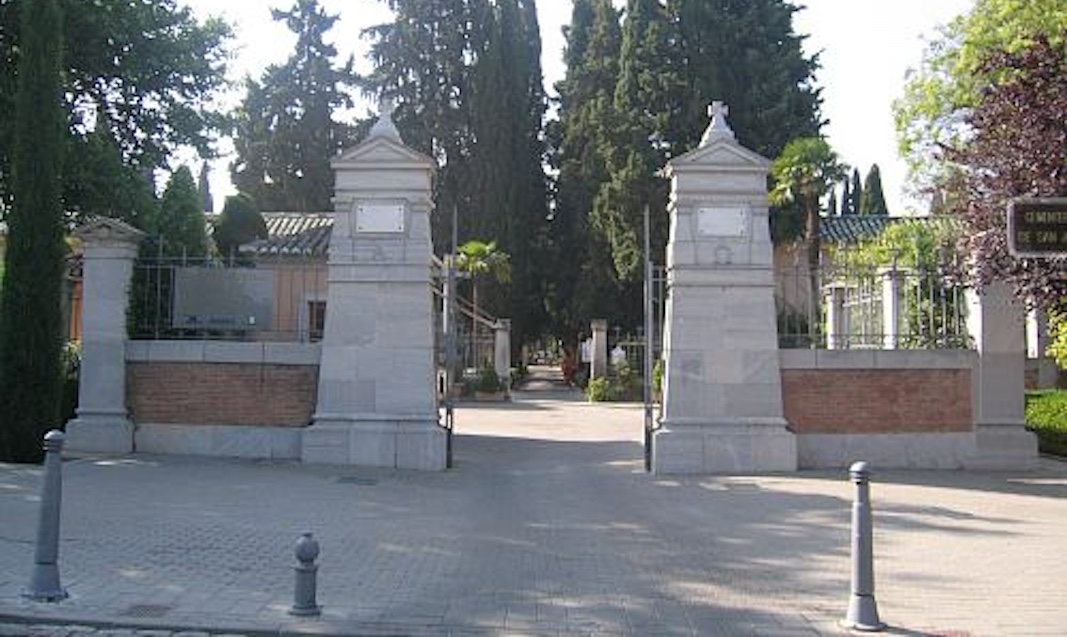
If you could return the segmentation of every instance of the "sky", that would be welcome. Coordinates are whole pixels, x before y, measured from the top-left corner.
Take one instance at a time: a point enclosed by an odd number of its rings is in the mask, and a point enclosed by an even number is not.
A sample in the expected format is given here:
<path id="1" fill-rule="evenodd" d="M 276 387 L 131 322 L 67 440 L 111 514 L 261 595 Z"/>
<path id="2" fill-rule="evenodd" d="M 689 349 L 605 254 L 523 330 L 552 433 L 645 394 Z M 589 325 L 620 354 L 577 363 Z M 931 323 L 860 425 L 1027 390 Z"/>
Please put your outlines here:
<path id="1" fill-rule="evenodd" d="M 822 88 L 824 118 L 829 121 L 823 132 L 842 161 L 866 174 L 872 164 L 879 164 L 883 188 L 891 214 L 923 211 L 925 204 L 907 195 L 905 166 L 897 154 L 891 107 L 893 101 L 902 95 L 907 70 L 919 66 L 927 41 L 936 38 L 938 26 L 971 9 L 974 0 L 794 0 L 804 7 L 794 15 L 794 32 L 807 36 L 803 45 L 807 55 L 819 54 L 820 67 L 815 83 Z M 289 8 L 291 0 L 177 0 L 191 7 L 199 17 L 221 16 L 234 26 L 235 37 L 231 79 L 238 80 L 248 74 L 257 78 L 268 65 L 284 63 L 296 38 L 280 23 L 272 22 L 269 7 Z M 330 34 L 341 56 L 354 55 L 359 70 L 370 70 L 365 56 L 369 43 L 359 35 L 365 27 L 389 21 L 391 14 L 382 0 L 319 0 L 326 11 L 340 17 Z M 549 90 L 565 71 L 561 61 L 564 42 L 561 29 L 569 21 L 571 0 L 538 0 L 543 52 L 543 70 Z M 211 164 L 211 183 L 216 209 L 220 210 L 225 196 L 233 193 L 227 167 L 232 158 L 232 144 L 225 140 L 218 146 L 222 156 Z M 226 105 L 237 105 L 241 96 L 235 92 L 226 98 Z M 708 103 L 720 96 L 706 96 Z"/>

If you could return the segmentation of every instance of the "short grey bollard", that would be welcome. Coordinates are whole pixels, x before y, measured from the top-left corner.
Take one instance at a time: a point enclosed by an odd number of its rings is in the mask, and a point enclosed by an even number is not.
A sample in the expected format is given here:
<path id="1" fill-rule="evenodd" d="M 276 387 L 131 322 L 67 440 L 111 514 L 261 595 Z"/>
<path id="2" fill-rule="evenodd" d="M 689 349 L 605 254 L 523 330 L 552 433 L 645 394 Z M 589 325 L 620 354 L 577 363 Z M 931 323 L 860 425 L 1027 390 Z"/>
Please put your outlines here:
<path id="1" fill-rule="evenodd" d="M 861 461 L 850 465 L 850 476 L 856 487 L 856 494 L 852 509 L 852 537 L 851 541 L 852 561 L 852 570 L 851 593 L 847 613 L 842 625 L 849 628 L 864 631 L 881 631 L 887 626 L 880 620 L 874 595 L 873 542 L 872 535 L 873 529 L 869 490 L 869 480 L 870 474 L 868 464 Z"/>
<path id="2" fill-rule="evenodd" d="M 321 614 L 321 608 L 316 601 L 316 588 L 317 566 L 314 562 L 320 551 L 319 543 L 314 539 L 312 533 L 306 531 L 296 542 L 294 551 L 298 564 L 295 568 L 295 580 L 294 603 L 289 613 L 295 616 L 315 616 Z"/>
<path id="3" fill-rule="evenodd" d="M 34 601 L 53 602 L 68 598 L 68 592 L 61 586 L 58 564 L 62 486 L 62 451 L 65 435 L 60 430 L 50 430 L 44 437 L 43 447 L 46 453 L 44 463 L 44 473 L 36 541 L 34 570 L 29 588 L 22 595 Z"/>

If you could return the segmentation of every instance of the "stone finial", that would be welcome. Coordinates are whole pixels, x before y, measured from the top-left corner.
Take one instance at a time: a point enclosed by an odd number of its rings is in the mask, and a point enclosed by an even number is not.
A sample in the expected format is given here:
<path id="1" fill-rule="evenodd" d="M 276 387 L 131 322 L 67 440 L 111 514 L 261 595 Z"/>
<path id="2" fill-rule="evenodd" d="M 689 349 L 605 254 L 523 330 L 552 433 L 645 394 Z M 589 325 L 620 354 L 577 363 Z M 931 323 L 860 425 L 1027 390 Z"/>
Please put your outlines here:
<path id="1" fill-rule="evenodd" d="M 402 140 L 392 118 L 395 107 L 395 101 L 390 97 L 382 96 L 379 105 L 379 118 L 373 126 L 368 137 L 370 139 L 377 137 L 387 137 L 399 142 Z"/>
<path id="2" fill-rule="evenodd" d="M 733 140 L 735 136 L 734 132 L 730 127 L 727 121 L 727 117 L 729 113 L 729 108 L 724 102 L 716 100 L 710 104 L 707 111 L 711 121 L 708 127 L 703 134 L 700 145 L 701 147 L 705 146 L 713 140 L 725 138 Z"/>

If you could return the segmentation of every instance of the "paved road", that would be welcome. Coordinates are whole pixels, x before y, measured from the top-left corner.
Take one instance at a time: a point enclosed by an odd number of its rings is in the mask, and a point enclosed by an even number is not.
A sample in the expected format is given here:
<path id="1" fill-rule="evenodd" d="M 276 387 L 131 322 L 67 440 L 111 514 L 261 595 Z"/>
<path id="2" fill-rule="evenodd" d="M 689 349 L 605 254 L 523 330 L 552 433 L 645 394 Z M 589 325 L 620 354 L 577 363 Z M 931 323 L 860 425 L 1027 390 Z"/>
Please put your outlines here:
<path id="1" fill-rule="evenodd" d="M 40 469 L 0 464 L 0 635 L 20 634 L 24 620 L 52 626 L 33 634 L 110 635 L 115 625 L 157 630 L 137 637 L 172 637 L 178 629 L 250 634 L 427 635 L 834 635 L 847 603 L 850 486 L 843 472 L 804 472 L 781 476 L 660 478 L 642 472 L 640 406 L 597 406 L 522 392 L 511 405 L 463 405 L 457 413 L 456 468 L 437 474 L 275 463 L 164 457 L 85 458 L 65 462 L 61 574 L 72 597 L 58 604 L 36 604 L 19 598 L 31 570 Z M 882 616 L 898 635 L 1063 635 L 1067 629 L 1067 533 L 1067 465 L 1048 460 L 1040 472 L 1016 475 L 954 472 L 890 472 L 874 474 L 877 597 Z M 319 619 L 297 620 L 286 613 L 292 602 L 292 544 L 301 531 L 313 531 L 322 543 L 318 597 L 325 611 Z"/>

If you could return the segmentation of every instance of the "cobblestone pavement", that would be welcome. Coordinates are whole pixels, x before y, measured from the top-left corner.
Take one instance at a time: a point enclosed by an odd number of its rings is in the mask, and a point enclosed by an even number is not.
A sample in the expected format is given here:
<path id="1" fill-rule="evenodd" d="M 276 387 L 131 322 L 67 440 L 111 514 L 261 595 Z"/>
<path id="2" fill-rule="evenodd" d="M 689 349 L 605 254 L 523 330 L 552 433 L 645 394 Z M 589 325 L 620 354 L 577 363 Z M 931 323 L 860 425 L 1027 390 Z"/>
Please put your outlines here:
<path id="1" fill-rule="evenodd" d="M 642 471 L 640 406 L 594 406 L 578 402 L 529 400 L 506 405 L 463 406 L 457 411 L 456 468 L 439 474 L 216 459 L 142 456 L 70 459 L 64 463 L 64 500 L 60 571 L 71 598 L 55 604 L 34 603 L 19 596 L 32 571 L 40 468 L 0 464 L 0 635 L 167 637 L 209 634 L 473 635 L 836 635 L 848 601 L 851 486 L 844 471 L 764 476 L 661 478 Z M 880 472 L 874 467 L 875 564 L 879 610 L 896 635 L 1061 635 L 1067 633 L 1067 533 L 1067 465 L 1047 460 L 1040 471 L 1016 475 L 963 472 Z M 302 531 L 312 531 L 322 544 L 318 584 L 319 618 L 299 620 L 286 613 L 293 601 L 293 543 Z"/>

